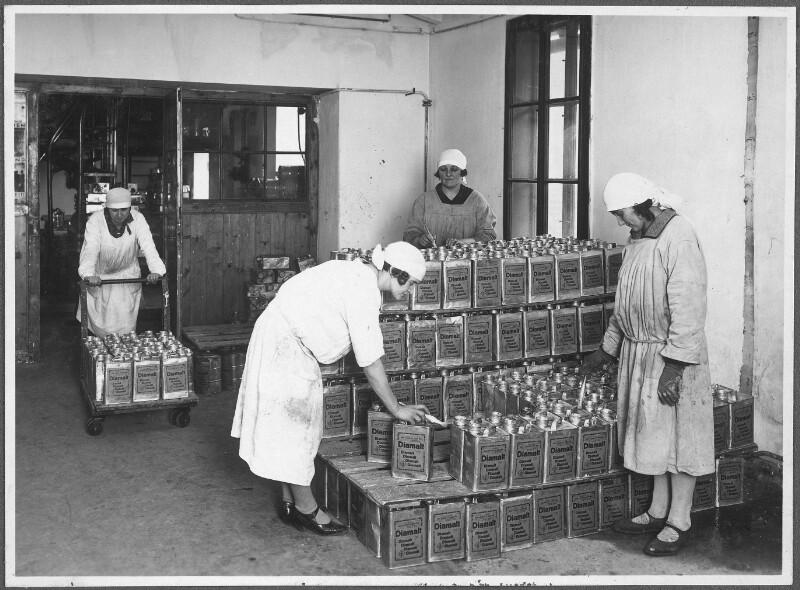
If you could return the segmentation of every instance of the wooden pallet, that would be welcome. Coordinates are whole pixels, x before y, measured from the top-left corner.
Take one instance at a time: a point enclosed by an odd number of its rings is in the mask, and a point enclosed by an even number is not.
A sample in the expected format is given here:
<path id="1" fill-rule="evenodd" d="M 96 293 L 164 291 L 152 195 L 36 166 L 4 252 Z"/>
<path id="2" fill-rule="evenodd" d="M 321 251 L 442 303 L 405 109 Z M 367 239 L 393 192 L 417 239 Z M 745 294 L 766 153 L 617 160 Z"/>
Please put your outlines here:
<path id="1" fill-rule="evenodd" d="M 237 324 L 219 324 L 191 326 L 183 328 L 182 338 L 195 350 L 214 350 L 224 348 L 246 348 L 252 335 L 253 323 L 239 323 Z"/>

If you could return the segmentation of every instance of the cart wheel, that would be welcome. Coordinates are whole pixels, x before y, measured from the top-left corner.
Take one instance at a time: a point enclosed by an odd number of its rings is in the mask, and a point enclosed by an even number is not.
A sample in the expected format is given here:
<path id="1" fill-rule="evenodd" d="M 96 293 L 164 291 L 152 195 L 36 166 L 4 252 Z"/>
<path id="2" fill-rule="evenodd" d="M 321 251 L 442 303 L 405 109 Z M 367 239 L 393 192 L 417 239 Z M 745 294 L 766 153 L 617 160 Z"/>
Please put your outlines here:
<path id="1" fill-rule="evenodd" d="M 89 435 L 93 436 L 97 436 L 101 434 L 103 429 L 103 420 L 96 418 L 92 418 L 87 421 L 86 429 Z"/>
<path id="2" fill-rule="evenodd" d="M 170 423 L 181 428 L 188 426 L 190 422 L 190 416 L 189 409 L 179 409 L 173 411 L 170 416 Z"/>

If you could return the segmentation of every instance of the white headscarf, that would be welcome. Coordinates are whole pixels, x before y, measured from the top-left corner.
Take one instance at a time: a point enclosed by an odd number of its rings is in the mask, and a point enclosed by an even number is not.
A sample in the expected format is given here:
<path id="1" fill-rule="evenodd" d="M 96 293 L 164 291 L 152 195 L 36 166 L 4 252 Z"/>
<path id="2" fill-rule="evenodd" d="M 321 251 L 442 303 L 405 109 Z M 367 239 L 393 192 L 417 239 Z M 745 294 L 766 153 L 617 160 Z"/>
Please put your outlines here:
<path id="1" fill-rule="evenodd" d="M 677 210 L 683 204 L 683 200 L 680 196 L 676 195 L 657 185 L 648 179 L 635 173 L 625 172 L 611 176 L 604 189 L 603 196 L 608 212 L 614 211 L 639 204 L 649 199 L 653 200 L 653 205 L 663 209 L 669 208 Z"/>

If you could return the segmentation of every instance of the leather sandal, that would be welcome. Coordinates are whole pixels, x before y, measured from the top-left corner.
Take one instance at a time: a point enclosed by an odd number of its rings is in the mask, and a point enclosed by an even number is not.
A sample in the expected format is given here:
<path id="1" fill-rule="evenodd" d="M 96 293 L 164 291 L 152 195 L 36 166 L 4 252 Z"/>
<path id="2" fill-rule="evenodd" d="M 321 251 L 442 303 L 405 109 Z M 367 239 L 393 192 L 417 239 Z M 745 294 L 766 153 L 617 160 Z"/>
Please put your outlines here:
<path id="1" fill-rule="evenodd" d="M 644 554 L 651 556 L 664 556 L 675 555 L 686 543 L 688 539 L 690 529 L 685 530 L 681 530 L 670 523 L 666 522 L 663 528 L 669 528 L 676 532 L 678 537 L 675 541 L 667 542 L 660 540 L 657 536 L 650 541 L 644 548 Z"/>
<path id="2" fill-rule="evenodd" d="M 296 523 L 320 535 L 337 535 L 347 532 L 347 527 L 332 520 L 329 523 L 323 524 L 318 523 L 315 519 L 320 507 L 318 506 L 311 514 L 305 514 L 294 508 L 294 518 Z"/>
<path id="3" fill-rule="evenodd" d="M 666 517 L 660 518 L 656 518 L 647 511 L 645 513 L 650 520 L 646 523 L 637 523 L 630 519 L 618 521 L 613 525 L 613 530 L 618 533 L 630 535 L 638 535 L 656 532 L 660 532 L 666 524 Z"/>

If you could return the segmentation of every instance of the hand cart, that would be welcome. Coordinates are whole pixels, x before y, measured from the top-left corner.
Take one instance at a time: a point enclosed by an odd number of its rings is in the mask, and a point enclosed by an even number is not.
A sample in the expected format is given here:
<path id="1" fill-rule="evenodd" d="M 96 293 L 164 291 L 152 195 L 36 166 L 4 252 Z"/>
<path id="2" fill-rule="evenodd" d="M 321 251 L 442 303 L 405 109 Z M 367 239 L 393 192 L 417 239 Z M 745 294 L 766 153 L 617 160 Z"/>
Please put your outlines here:
<path id="1" fill-rule="evenodd" d="M 102 433 L 104 420 L 107 415 L 159 410 L 164 409 L 169 410 L 168 417 L 170 424 L 183 428 L 190 423 L 190 408 L 198 404 L 198 399 L 191 385 L 192 380 L 188 379 L 188 396 L 174 399 L 160 399 L 148 401 L 132 401 L 128 403 L 120 403 L 108 404 L 104 401 L 98 401 L 89 385 L 87 367 L 91 370 L 91 362 L 82 362 L 87 353 L 83 346 L 88 334 L 87 288 L 90 286 L 87 281 L 81 280 L 77 282 L 80 289 L 81 346 L 81 361 L 80 381 L 82 392 L 87 401 L 89 409 L 89 417 L 86 424 L 86 430 L 92 437 Z M 162 324 L 164 330 L 168 330 L 170 320 L 168 283 L 166 277 L 162 277 L 160 281 L 162 289 Z M 144 277 L 136 279 L 114 279 L 102 280 L 101 285 L 129 283 L 148 283 Z M 192 367 L 188 366 L 188 371 L 192 372 Z"/>

